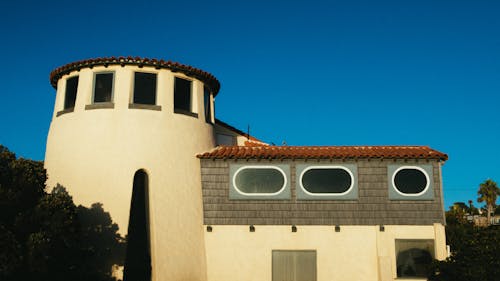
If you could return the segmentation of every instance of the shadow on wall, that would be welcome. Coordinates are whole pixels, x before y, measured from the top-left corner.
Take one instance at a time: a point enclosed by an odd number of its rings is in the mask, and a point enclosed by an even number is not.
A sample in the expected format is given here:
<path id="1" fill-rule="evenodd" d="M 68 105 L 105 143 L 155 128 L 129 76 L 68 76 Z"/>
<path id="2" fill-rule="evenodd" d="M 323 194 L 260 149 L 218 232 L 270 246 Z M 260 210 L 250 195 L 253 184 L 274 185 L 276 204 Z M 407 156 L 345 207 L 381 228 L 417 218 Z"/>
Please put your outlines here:
<path id="1" fill-rule="evenodd" d="M 109 213 L 105 211 L 101 203 L 93 203 L 90 208 L 75 205 L 71 196 L 63 186 L 59 184 L 47 193 L 46 182 L 47 176 L 43 162 L 20 158 L 0 144 L 0 281 L 29 281 L 34 280 L 71 281 L 112 281 L 117 279 L 112 272 L 113 267 L 123 266 L 126 246 L 126 241 L 118 232 L 118 225 L 113 222 Z"/>
<path id="2" fill-rule="evenodd" d="M 102 203 L 94 203 L 88 208 L 81 205 L 76 207 L 76 216 L 78 231 L 77 239 L 79 256 L 76 262 L 79 268 L 80 274 L 82 280 L 100 280 L 105 281 L 122 280 L 121 268 L 124 264 L 126 247 L 126 238 L 122 237 L 118 232 L 119 228 L 117 224 L 113 222 L 109 212 L 105 211 Z M 61 189 L 66 192 L 65 188 L 58 184 L 51 193 Z"/>
<path id="3" fill-rule="evenodd" d="M 102 275 L 107 275 L 111 272 L 113 277 L 109 280 L 121 279 L 121 272 L 120 267 L 122 267 L 125 259 L 126 239 L 117 233 L 118 229 L 118 225 L 113 223 L 109 213 L 105 212 L 101 203 L 93 203 L 89 209 L 80 205 L 76 208 L 80 222 L 81 234 L 81 241 L 83 249 L 88 255 L 84 263 L 88 267 L 90 271 L 98 272 Z"/>

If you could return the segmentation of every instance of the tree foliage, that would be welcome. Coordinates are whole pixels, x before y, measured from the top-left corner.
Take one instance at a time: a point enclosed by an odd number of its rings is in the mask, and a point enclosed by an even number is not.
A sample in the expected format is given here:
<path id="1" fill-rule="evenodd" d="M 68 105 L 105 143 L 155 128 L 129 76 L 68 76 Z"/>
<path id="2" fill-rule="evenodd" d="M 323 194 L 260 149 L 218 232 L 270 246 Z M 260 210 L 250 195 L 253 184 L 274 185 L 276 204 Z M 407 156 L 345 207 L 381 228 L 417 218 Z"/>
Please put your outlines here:
<path id="1" fill-rule="evenodd" d="M 487 179 L 487 180 L 480 184 L 480 186 L 478 192 L 479 197 L 478 197 L 477 201 L 481 203 L 482 202 L 486 203 L 487 215 L 487 219 L 489 225 L 491 222 L 491 215 L 495 210 L 496 202 L 497 198 L 500 194 L 500 189 L 496 183 L 490 179 Z"/>
<path id="2" fill-rule="evenodd" d="M 45 190 L 46 173 L 42 162 L 23 159 L 17 159 L 15 155 L 6 148 L 0 145 L 0 280 L 29 280 L 85 280 L 108 281 L 115 280 L 111 275 L 111 266 L 115 264 L 122 265 L 125 245 L 124 239 L 118 234 L 118 226 L 113 223 L 109 213 L 105 212 L 101 204 L 97 203 L 88 208 L 81 206 L 75 206 L 73 200 L 64 187 L 57 185 L 49 194 Z"/>
<path id="3" fill-rule="evenodd" d="M 500 261 L 499 257 L 500 249 L 500 230 L 498 226 L 482 227 L 478 227 L 469 224 L 463 225 L 446 226 L 447 240 L 452 250 L 452 255 L 444 261 L 435 261 L 432 272 L 429 280 L 442 281 L 468 281 L 472 280 L 491 281 L 497 281 L 500 274 Z"/>
<path id="4" fill-rule="evenodd" d="M 446 237 L 447 243 L 450 247 L 452 252 L 450 257 L 443 261 L 435 261 L 430 272 L 429 280 L 440 281 L 467 281 L 471 280 L 492 281 L 498 281 L 500 274 L 500 227 L 495 225 L 487 227 L 481 227 L 474 225 L 474 221 L 467 221 L 467 215 L 473 215 L 478 214 L 478 210 L 469 201 L 470 207 L 461 202 L 456 202 L 446 213 Z M 496 184 L 490 179 L 481 184 L 478 193 L 479 197 L 478 202 L 496 202 L 495 188 Z"/>

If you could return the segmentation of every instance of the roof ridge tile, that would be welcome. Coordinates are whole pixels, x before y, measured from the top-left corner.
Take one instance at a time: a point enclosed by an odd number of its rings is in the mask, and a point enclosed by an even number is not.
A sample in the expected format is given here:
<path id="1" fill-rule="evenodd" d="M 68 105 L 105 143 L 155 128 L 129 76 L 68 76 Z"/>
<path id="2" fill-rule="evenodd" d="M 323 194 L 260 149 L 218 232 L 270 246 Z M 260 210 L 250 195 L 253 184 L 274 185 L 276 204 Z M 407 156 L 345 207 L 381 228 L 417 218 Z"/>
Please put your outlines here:
<path id="1" fill-rule="evenodd" d="M 210 159 L 227 158 L 233 158 L 276 159 L 290 158 L 293 159 L 299 158 L 300 159 L 351 158 L 401 158 L 406 159 L 410 158 L 425 159 L 436 159 L 445 161 L 449 158 L 447 155 L 431 148 L 428 146 L 337 146 L 277 146 L 254 145 L 250 146 L 218 146 L 210 151 L 197 155 L 197 157 Z"/>
<path id="2" fill-rule="evenodd" d="M 128 64 L 133 65 L 137 65 L 140 67 L 145 66 L 149 66 L 157 68 L 165 68 L 185 73 L 186 75 L 194 77 L 201 80 L 209 86 L 213 92 L 213 95 L 216 96 L 220 88 L 220 82 L 211 74 L 200 69 L 195 68 L 191 66 L 169 61 L 165 63 L 163 60 L 158 61 L 157 59 L 144 58 L 136 56 L 135 58 L 131 56 L 125 57 L 121 56 L 117 58 L 113 56 L 111 57 L 99 57 L 91 59 L 84 59 L 61 66 L 53 70 L 50 74 L 50 79 L 51 85 L 55 88 L 57 88 L 57 81 L 64 75 L 68 74 L 73 71 L 78 71 L 83 68 L 91 68 L 100 65 L 106 66 L 113 64 L 124 66 Z"/>

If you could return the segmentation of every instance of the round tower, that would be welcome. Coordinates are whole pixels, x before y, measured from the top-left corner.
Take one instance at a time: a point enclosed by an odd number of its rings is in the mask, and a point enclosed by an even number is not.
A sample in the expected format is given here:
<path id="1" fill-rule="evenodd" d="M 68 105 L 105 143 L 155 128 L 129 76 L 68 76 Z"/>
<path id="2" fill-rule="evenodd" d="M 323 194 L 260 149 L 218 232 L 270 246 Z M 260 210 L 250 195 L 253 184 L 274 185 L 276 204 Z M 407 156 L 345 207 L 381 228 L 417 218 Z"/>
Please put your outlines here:
<path id="1" fill-rule="evenodd" d="M 196 154 L 209 150 L 215 146 L 213 100 L 219 89 L 220 85 L 216 78 L 208 73 L 192 67 L 168 61 L 121 57 L 117 58 L 102 58 L 74 62 L 56 69 L 50 74 L 50 82 L 57 91 L 53 116 L 48 136 L 45 163 L 48 174 L 48 186 L 62 185 L 70 192 L 76 204 L 88 206 L 96 202 L 103 203 L 104 208 L 118 224 L 123 235 L 129 233 L 129 249 L 134 237 L 145 240 L 146 246 L 139 244 L 138 248 L 147 248 L 141 255 L 149 255 L 151 280 L 206 280 L 206 266 L 203 233 L 203 221 L 200 166 Z M 138 270 L 148 271 L 148 264 Z M 135 276 L 125 268 L 125 275 Z M 127 259 L 137 253 L 129 254 Z"/>

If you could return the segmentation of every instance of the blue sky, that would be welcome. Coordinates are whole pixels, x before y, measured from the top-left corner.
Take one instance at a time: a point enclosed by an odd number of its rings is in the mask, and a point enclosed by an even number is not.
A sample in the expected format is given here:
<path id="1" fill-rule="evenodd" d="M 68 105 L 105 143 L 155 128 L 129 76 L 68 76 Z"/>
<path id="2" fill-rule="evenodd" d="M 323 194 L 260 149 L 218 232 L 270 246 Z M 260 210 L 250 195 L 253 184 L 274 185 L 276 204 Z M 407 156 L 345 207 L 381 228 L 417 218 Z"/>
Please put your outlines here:
<path id="1" fill-rule="evenodd" d="M 48 80 L 49 73 L 56 67 L 81 59 L 111 56 L 137 56 L 171 60 L 197 67 L 214 74 L 221 82 L 222 87 L 216 100 L 216 117 L 245 131 L 250 124 L 251 134 L 265 141 L 280 144 L 284 141 L 289 145 L 427 145 L 448 154 L 450 158 L 443 167 L 445 200 L 447 206 L 456 201 L 476 200 L 478 185 L 488 177 L 500 183 L 500 96 L 500 1 L 232 1 L 82 1 L 20 1 L 0 2 L 0 26 L 2 62 L 0 73 L 3 101 L 0 105 L 0 142 L 21 156 L 40 160 L 44 158 L 46 138 L 52 112 L 55 92 Z"/>

